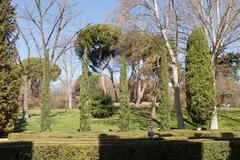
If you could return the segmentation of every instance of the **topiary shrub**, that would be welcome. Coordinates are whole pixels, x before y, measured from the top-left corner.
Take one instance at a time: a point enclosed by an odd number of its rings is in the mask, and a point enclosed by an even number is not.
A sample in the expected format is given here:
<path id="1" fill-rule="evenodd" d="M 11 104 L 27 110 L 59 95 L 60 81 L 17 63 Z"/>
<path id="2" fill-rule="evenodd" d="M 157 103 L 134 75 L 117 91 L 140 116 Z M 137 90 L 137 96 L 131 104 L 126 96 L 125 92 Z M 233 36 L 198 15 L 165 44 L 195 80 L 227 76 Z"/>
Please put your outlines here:
<path id="1" fill-rule="evenodd" d="M 92 117 L 97 118 L 107 118 L 111 117 L 114 113 L 113 102 L 111 96 L 104 94 L 104 92 L 100 89 L 96 89 L 95 92 L 92 92 L 93 95 L 91 109 L 91 113 Z"/>

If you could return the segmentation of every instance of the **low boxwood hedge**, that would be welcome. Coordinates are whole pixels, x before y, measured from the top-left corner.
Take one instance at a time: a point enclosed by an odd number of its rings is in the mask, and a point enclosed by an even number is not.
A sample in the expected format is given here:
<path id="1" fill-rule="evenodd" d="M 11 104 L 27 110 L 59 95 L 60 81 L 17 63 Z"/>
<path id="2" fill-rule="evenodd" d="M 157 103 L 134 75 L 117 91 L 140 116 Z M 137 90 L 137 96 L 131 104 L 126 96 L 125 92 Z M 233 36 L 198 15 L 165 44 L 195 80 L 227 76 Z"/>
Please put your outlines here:
<path id="1" fill-rule="evenodd" d="M 144 141 L 138 140 L 130 141 L 113 139 L 107 142 L 100 139 L 99 143 L 91 144 L 83 143 L 79 141 L 74 144 L 66 141 L 65 143 L 60 143 L 57 141 L 49 143 L 45 143 L 26 142 L 16 142 L 0 143 L 0 160 L 98 160 L 96 159 L 105 160 L 173 160 L 217 160 L 231 159 L 236 160 L 240 159 L 240 141 L 237 140 L 233 141 L 201 140 L 190 140 L 186 141 L 182 140 L 171 140 L 169 141 L 165 140 L 145 139 Z"/>
<path id="2" fill-rule="evenodd" d="M 227 159 L 240 160 L 240 146 L 239 131 L 199 131 L 201 132 L 182 130 L 176 131 L 168 131 L 155 133 L 155 138 L 146 138 L 146 132 L 113 133 L 106 133 L 104 134 L 96 133 L 31 133 L 9 134 L 9 142 L 0 143 L 0 160 L 26 160 L 43 160 L 47 159 L 54 160 L 93 160 L 97 159 L 104 160 L 156 160 L 160 159 L 165 160 L 198 160 L 202 159 L 207 160 L 217 160 Z"/>
<path id="3" fill-rule="evenodd" d="M 8 135 L 9 140 L 29 140 L 48 139 L 83 139 L 85 140 L 89 138 L 93 138 L 98 139 L 101 134 L 102 137 L 105 133 L 107 139 L 110 135 L 111 137 L 112 138 L 146 138 L 147 136 L 147 132 L 143 132 L 142 131 L 138 132 L 117 132 L 97 133 L 93 133 L 91 132 L 87 133 L 67 132 L 48 132 L 38 133 L 40 132 L 32 133 L 13 133 Z M 215 139 L 227 139 L 240 138 L 240 131 L 204 131 L 184 130 L 173 130 L 169 131 L 165 131 L 155 132 L 155 133 L 154 137 L 161 138 L 166 138 L 173 137 L 173 139 L 176 137 L 184 137 L 188 139 L 200 139 L 204 138 Z"/>

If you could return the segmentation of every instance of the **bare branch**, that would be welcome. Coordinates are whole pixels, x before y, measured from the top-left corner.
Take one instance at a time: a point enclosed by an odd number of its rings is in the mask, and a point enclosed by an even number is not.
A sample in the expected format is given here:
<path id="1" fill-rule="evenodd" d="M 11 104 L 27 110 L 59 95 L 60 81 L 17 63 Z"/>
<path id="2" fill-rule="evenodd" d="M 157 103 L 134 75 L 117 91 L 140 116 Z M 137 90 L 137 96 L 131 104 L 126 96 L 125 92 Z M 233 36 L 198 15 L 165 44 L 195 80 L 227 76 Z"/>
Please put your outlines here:
<path id="1" fill-rule="evenodd" d="M 30 34 L 33 40 L 38 53 L 39 57 L 41 57 L 40 48 L 36 39 L 31 29 L 29 30 L 30 32 Z"/>
<path id="2" fill-rule="evenodd" d="M 64 14 L 65 10 L 65 6 L 60 12 L 60 13 L 56 21 L 53 25 L 49 35 L 46 42 L 46 45 L 47 47 L 53 34 L 59 22 L 63 22 L 62 21 Z M 60 31 L 62 30 L 58 30 L 59 35 L 60 33 Z M 61 25 L 60 23 L 59 25 Z"/>

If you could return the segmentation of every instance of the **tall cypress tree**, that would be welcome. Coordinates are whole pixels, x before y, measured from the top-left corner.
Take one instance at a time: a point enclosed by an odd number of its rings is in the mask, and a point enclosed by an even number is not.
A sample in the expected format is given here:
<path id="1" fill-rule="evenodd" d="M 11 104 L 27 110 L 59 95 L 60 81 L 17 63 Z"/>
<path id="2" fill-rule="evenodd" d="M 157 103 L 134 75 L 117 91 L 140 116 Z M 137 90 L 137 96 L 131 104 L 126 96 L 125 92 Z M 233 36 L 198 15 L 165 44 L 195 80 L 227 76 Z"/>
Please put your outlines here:
<path id="1" fill-rule="evenodd" d="M 126 56 L 123 54 L 121 54 L 120 57 L 120 63 L 121 67 L 120 74 L 120 101 L 119 118 L 119 127 L 121 131 L 127 131 L 129 130 L 130 120 L 130 116 L 129 99 L 128 86 L 127 73 Z"/>
<path id="2" fill-rule="evenodd" d="M 160 72 L 159 77 L 160 81 L 159 90 L 159 102 L 160 124 L 160 129 L 163 130 L 169 130 L 170 128 L 170 120 L 171 108 L 169 94 L 169 85 L 168 87 L 169 81 L 169 72 L 168 68 L 169 64 L 168 61 L 167 52 L 165 51 L 163 51 L 161 56 L 160 63 Z"/>
<path id="3" fill-rule="evenodd" d="M 197 124 L 199 128 L 206 123 L 211 117 L 212 113 L 214 109 L 215 101 L 214 79 L 212 71 L 210 55 L 208 44 L 207 40 L 204 33 L 201 29 L 194 29 L 188 40 L 187 46 L 186 67 L 186 86 L 187 106 L 187 110 L 193 122 Z"/>
<path id="4" fill-rule="evenodd" d="M 50 79 L 49 70 L 50 66 L 49 59 L 49 55 L 48 51 L 45 51 L 44 54 L 44 59 L 42 61 L 43 69 L 42 67 L 43 72 L 42 83 L 41 102 L 41 131 L 49 131 L 51 127 L 51 111 L 50 104 L 51 106 L 50 89 Z"/>
<path id="5" fill-rule="evenodd" d="M 17 101 L 19 93 L 19 79 L 17 75 L 16 65 L 14 62 L 14 56 L 16 51 L 15 46 L 15 25 L 16 27 L 15 20 L 15 8 L 11 4 L 11 0 L 1 0 L 0 3 L 0 134 L 5 133 L 11 131 L 15 128 L 16 121 L 17 119 L 18 105 Z"/>
<path id="6" fill-rule="evenodd" d="M 85 48 L 84 53 L 82 59 L 82 77 L 80 83 L 80 104 L 79 108 L 80 112 L 80 131 L 82 132 L 86 131 L 90 131 L 91 129 L 90 121 L 91 119 L 91 96 L 89 91 L 88 68 L 88 53 L 87 48 Z"/>
<path id="7" fill-rule="evenodd" d="M 77 39 L 75 41 L 75 47 L 77 55 L 82 59 L 82 72 L 83 70 L 82 78 L 80 84 L 80 108 L 79 106 L 80 112 L 80 131 L 87 131 L 91 129 L 90 125 L 91 111 L 90 109 L 92 101 L 92 96 L 89 89 L 88 68 L 88 62 L 91 62 L 91 65 L 89 65 L 93 71 L 97 72 L 102 70 L 102 67 L 109 58 L 113 56 L 112 47 L 114 45 L 118 42 L 120 32 L 119 28 L 108 24 L 94 24 L 96 25 L 91 25 L 85 28 L 80 30 L 78 33 Z"/>

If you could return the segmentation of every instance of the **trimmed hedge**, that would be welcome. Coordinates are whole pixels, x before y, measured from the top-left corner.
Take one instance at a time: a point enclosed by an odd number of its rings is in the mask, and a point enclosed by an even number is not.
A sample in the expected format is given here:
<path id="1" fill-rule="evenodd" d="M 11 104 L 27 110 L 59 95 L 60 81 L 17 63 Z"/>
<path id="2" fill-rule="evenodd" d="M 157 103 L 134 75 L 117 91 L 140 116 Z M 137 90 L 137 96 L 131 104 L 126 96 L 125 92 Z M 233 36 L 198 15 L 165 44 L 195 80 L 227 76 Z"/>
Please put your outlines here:
<path id="1" fill-rule="evenodd" d="M 80 140 L 74 144 L 66 142 L 65 143 L 53 142 L 49 144 L 44 143 L 18 142 L 0 143 L 0 160 L 43 160 L 49 159 L 54 160 L 94 160 L 98 159 L 103 160 L 159 160 L 201 160 L 230 159 L 236 160 L 240 159 L 240 140 L 230 141 L 197 140 L 185 141 L 179 141 L 175 140 L 169 141 L 157 139 L 149 139 L 129 141 L 118 139 L 112 139 L 112 141 L 105 141 L 100 139 L 99 144 L 82 144 Z"/>
<path id="2" fill-rule="evenodd" d="M 155 133 L 155 138 L 146 138 L 146 132 L 110 133 L 103 134 L 97 133 L 47 133 L 33 133 L 11 134 L 9 136 L 10 142 L 0 143 L 0 160 L 13 160 L 17 159 L 30 160 L 43 160 L 47 159 L 56 160 L 93 160 L 97 159 L 104 160 L 156 160 L 160 159 L 165 160 L 200 160 L 231 159 L 236 160 L 240 159 L 240 131 L 235 131 L 231 132 L 225 131 L 199 131 L 201 132 L 186 130 L 179 130 L 175 131 L 168 131 L 157 133 Z"/>
<path id="3" fill-rule="evenodd" d="M 113 137 L 124 138 L 146 138 L 147 136 L 147 132 L 141 132 L 117 132 L 97 133 L 89 132 L 85 133 L 69 132 L 44 132 L 38 133 L 40 132 L 26 133 L 13 133 L 8 135 L 9 140 L 30 140 L 49 139 L 81 139 L 85 140 L 89 138 L 93 138 L 98 139 L 100 135 L 104 135 Z M 203 138 L 220 139 L 227 139 L 240 138 L 240 131 L 203 131 L 183 130 L 170 130 L 172 131 L 167 131 L 155 132 L 155 136 L 153 137 L 160 138 L 168 138 L 172 137 L 173 139 L 177 137 L 183 137 L 189 139 L 199 139 Z"/>

